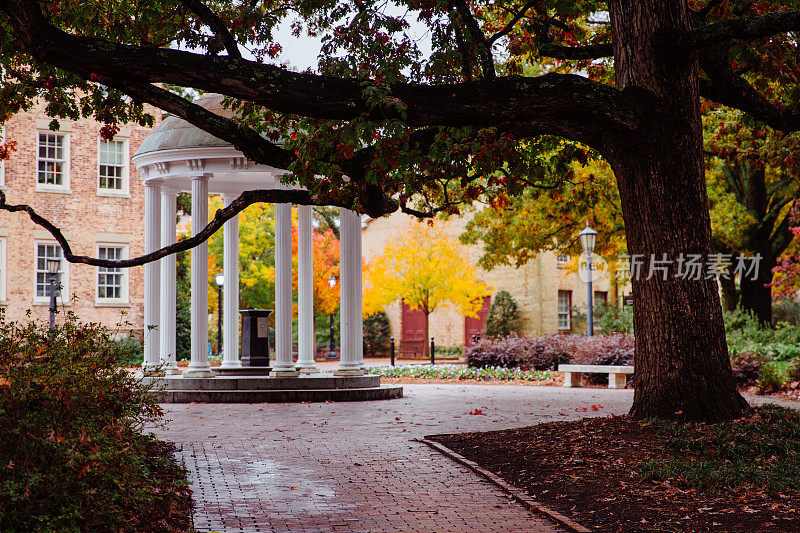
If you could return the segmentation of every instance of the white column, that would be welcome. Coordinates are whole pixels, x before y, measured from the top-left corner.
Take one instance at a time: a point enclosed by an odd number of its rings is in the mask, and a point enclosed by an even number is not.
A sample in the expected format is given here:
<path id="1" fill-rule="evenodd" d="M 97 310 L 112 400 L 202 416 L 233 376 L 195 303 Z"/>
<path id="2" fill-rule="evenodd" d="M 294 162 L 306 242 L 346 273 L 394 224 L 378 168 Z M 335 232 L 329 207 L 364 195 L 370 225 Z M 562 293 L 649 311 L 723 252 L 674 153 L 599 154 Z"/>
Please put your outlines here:
<path id="1" fill-rule="evenodd" d="M 226 222 L 224 226 L 223 263 L 224 280 L 223 289 L 223 355 L 222 368 L 241 368 L 239 357 L 239 218 L 238 214 Z M 237 195 L 225 194 L 224 199 L 226 207 L 236 199 Z"/>
<path id="2" fill-rule="evenodd" d="M 302 373 L 315 373 L 319 371 L 315 364 L 315 351 L 313 301 L 313 242 L 312 213 L 311 206 L 297 206 L 298 214 L 298 349 L 297 369 Z"/>
<path id="3" fill-rule="evenodd" d="M 360 227 L 360 220 L 355 212 L 345 209 L 340 209 L 340 292 L 341 336 L 340 359 L 339 367 L 334 373 L 338 375 L 360 375 L 364 374 L 361 343 L 361 294 Z"/>
<path id="4" fill-rule="evenodd" d="M 163 375 L 159 354 L 159 312 L 160 268 L 158 262 L 150 262 L 144 266 L 144 359 L 142 367 L 142 373 L 148 375 Z M 159 249 L 160 240 L 160 184 L 146 182 L 144 186 L 145 192 L 145 231 L 144 240 L 145 254 Z"/>
<path id="5" fill-rule="evenodd" d="M 159 329 L 160 343 L 160 356 L 166 375 L 176 375 L 181 373 L 176 361 L 176 256 L 173 254 L 160 259 L 160 325 Z M 176 243 L 176 208 L 177 192 L 163 189 L 161 193 L 161 248 Z"/>
<path id="6" fill-rule="evenodd" d="M 208 359 L 208 243 L 204 243 L 191 249 L 191 360 L 187 368 L 184 372 L 184 377 L 214 377 Z M 192 178 L 192 209 L 191 232 L 193 237 L 206 226 L 208 219 L 208 176 L 200 176 Z"/>
<path id="7" fill-rule="evenodd" d="M 355 338 L 355 361 L 359 366 L 360 369 L 366 373 L 363 357 L 363 289 L 362 246 L 362 234 L 361 217 L 359 213 L 354 213 L 353 227 L 355 243 L 353 247 L 354 290 L 354 303 L 352 309 L 353 316 L 352 320 Z"/>
<path id="8" fill-rule="evenodd" d="M 275 306 L 275 360 L 271 374 L 275 377 L 290 377 L 299 375 L 292 360 L 292 264 L 291 235 L 292 231 L 291 214 L 291 204 L 282 203 L 275 205 L 275 285 L 276 289 Z"/>

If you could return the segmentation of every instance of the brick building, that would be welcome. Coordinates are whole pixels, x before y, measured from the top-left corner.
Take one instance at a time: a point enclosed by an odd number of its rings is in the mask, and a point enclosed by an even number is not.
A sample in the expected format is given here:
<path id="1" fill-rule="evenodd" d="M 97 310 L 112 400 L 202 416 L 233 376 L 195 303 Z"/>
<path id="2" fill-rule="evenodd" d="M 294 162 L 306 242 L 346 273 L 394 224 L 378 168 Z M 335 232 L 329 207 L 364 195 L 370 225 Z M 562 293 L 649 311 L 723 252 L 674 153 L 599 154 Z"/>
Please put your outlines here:
<path id="1" fill-rule="evenodd" d="M 44 114 L 43 105 L 14 116 L 5 123 L 4 132 L 6 138 L 17 143 L 17 148 L 0 169 L 0 184 L 10 204 L 27 204 L 63 230 L 75 253 L 106 258 L 126 258 L 143 254 L 144 218 L 144 196 L 140 177 L 130 162 L 130 158 L 151 129 L 136 125 L 124 126 L 113 141 L 103 141 L 99 134 L 100 124 L 88 119 L 76 121 L 60 120 L 60 131 L 50 131 L 49 126 L 52 119 Z M 26 320 L 29 309 L 35 319 L 46 320 L 50 311 L 45 260 L 49 257 L 61 257 L 61 248 L 47 231 L 33 223 L 25 214 L 0 211 L 0 305 L 9 320 Z M 83 321 L 97 321 L 111 327 L 128 322 L 123 328 L 141 329 L 143 322 L 142 268 L 106 269 L 63 261 L 59 277 L 63 289 L 59 298 L 59 310 L 73 312 Z"/>
<path id="2" fill-rule="evenodd" d="M 430 315 L 430 334 L 440 346 L 470 346 L 472 334 L 484 332 L 489 309 L 495 294 L 502 289 L 508 291 L 518 304 L 521 318 L 522 332 L 531 334 L 586 332 L 585 322 L 574 316 L 575 309 L 585 312 L 587 299 L 586 283 L 576 273 L 569 256 L 560 256 L 553 252 L 543 252 L 521 267 L 499 266 L 489 271 L 477 267 L 482 251 L 480 246 L 464 246 L 468 258 L 477 268 L 479 280 L 490 286 L 493 295 L 485 298 L 478 318 L 465 317 L 449 306 L 443 306 Z M 368 219 L 362 231 L 363 258 L 367 261 L 382 253 L 387 243 L 401 234 L 413 221 L 412 217 L 398 212 L 379 219 Z M 421 311 L 414 310 L 399 301 L 385 308 L 396 340 L 421 341 L 424 329 L 424 317 Z M 618 289 L 611 281 L 610 272 L 600 270 L 593 286 L 595 300 L 616 301 L 624 294 L 630 294 L 630 286 Z M 446 222 L 436 221 L 446 228 L 447 233 L 456 238 L 463 232 L 468 221 L 467 217 L 452 217 Z"/>

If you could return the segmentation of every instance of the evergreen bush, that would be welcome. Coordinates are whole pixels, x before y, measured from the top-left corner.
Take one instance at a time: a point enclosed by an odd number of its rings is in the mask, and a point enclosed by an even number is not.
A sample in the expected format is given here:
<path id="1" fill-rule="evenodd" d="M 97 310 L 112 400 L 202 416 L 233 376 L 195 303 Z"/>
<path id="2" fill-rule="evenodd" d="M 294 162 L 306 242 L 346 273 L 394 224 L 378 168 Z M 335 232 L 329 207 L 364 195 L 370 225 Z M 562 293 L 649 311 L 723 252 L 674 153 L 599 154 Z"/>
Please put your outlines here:
<path id="1" fill-rule="evenodd" d="M 391 329 L 388 317 L 384 311 L 379 311 L 366 317 L 363 322 L 363 342 L 364 356 L 370 357 L 385 356 L 388 354 L 391 334 Z"/>
<path id="2" fill-rule="evenodd" d="M 508 291 L 502 290 L 496 294 L 488 315 L 485 333 L 486 337 L 494 339 L 503 338 L 520 331 L 521 327 L 518 305 Z"/>

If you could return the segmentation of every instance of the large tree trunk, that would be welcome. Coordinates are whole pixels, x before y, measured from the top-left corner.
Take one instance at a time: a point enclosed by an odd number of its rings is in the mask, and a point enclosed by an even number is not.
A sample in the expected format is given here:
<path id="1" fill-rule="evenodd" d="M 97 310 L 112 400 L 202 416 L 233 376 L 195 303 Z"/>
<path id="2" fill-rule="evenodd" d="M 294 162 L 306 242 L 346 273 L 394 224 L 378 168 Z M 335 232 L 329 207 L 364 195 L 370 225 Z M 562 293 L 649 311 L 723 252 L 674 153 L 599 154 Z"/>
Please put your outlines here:
<path id="1" fill-rule="evenodd" d="M 775 261 L 768 258 L 762 258 L 762 263 L 759 267 L 757 279 L 753 280 L 751 275 L 743 276 L 740 280 L 740 304 L 742 309 L 752 313 L 761 324 L 771 324 L 772 318 L 772 303 L 771 288 L 767 286 L 772 280 L 772 269 L 775 265 Z"/>
<path id="2" fill-rule="evenodd" d="M 688 420 L 718 421 L 739 417 L 748 406 L 736 390 L 728 357 L 716 280 L 678 278 L 673 267 L 665 281 L 659 274 L 649 278 L 650 257 L 662 258 L 664 253 L 675 264 L 681 254 L 708 254 L 711 243 L 710 221 L 704 175 L 697 58 L 692 56 L 668 60 L 656 54 L 653 40 L 669 31 L 690 27 L 690 14 L 685 0 L 611 0 L 609 4 L 613 29 L 616 84 L 620 90 L 646 90 L 659 100 L 644 124 L 641 134 L 621 139 L 610 148 L 609 159 L 617 178 L 623 209 L 629 254 L 644 254 L 643 276 L 633 278 L 636 385 L 631 415 L 636 418 L 654 417 Z"/>

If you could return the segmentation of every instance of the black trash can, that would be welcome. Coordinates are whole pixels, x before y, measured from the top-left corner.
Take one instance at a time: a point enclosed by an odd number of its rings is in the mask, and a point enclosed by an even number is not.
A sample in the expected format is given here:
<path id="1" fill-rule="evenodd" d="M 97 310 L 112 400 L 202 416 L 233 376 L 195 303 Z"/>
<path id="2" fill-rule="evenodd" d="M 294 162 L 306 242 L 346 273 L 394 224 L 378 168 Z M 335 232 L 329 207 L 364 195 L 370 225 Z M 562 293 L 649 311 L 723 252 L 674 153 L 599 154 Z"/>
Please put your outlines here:
<path id="1" fill-rule="evenodd" d="M 269 317 L 272 313 L 272 310 L 255 309 L 239 310 L 242 317 L 242 328 L 241 363 L 243 367 L 268 367 L 270 362 L 269 343 Z"/>

